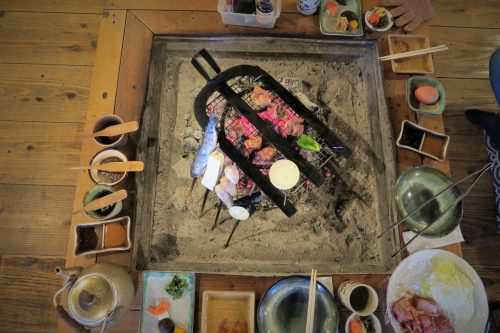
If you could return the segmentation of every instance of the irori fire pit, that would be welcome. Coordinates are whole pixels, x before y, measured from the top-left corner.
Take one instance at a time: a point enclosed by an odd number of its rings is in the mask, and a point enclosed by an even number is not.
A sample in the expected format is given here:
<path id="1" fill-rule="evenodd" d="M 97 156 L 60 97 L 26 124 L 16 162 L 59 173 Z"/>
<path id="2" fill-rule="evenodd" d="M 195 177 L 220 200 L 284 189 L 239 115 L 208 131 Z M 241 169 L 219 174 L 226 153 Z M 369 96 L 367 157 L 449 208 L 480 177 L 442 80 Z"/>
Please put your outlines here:
<path id="1" fill-rule="evenodd" d="M 352 272 L 359 273 L 387 273 L 397 264 L 389 255 L 398 246 L 395 233 L 377 241 L 376 235 L 393 221 L 392 192 L 395 175 L 394 151 L 391 126 L 385 105 L 376 43 L 363 41 L 353 42 L 274 38 L 234 38 L 214 39 L 192 38 L 159 38 L 154 41 L 147 106 L 144 112 L 141 138 L 138 147 L 138 158 L 147 162 L 148 169 L 137 177 L 137 201 L 134 255 L 135 267 L 139 269 L 256 274 L 286 274 L 307 272 L 312 265 L 322 273 Z M 189 168 L 202 137 L 202 129 L 195 120 L 194 106 L 195 98 L 206 83 L 190 63 L 193 55 L 202 48 L 208 49 L 223 69 L 239 65 L 257 65 L 277 80 L 303 82 L 293 92 L 299 90 L 321 109 L 315 114 L 332 132 L 324 141 L 341 142 L 351 154 L 343 154 L 324 142 L 321 146 L 330 147 L 318 159 L 311 162 L 324 180 L 323 186 L 317 187 L 305 179 L 292 191 L 295 214 L 287 214 L 268 201 L 262 203 L 249 220 L 242 221 L 228 248 L 223 247 L 235 221 L 223 210 L 218 228 L 211 230 L 216 211 L 217 196 L 210 194 L 204 216 L 197 218 L 204 190 L 200 184 L 196 187 L 190 204 L 185 208 L 186 195 L 190 182 Z M 207 98 L 206 107 L 216 104 L 215 97 Z"/>

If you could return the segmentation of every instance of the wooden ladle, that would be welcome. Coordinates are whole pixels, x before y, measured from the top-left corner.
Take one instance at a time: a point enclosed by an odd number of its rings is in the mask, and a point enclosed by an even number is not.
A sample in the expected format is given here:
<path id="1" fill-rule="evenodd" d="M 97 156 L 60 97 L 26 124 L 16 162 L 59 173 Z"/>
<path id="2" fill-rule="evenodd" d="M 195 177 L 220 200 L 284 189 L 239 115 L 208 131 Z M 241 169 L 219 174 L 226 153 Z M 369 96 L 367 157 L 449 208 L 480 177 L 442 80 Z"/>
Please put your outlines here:
<path id="1" fill-rule="evenodd" d="M 100 209 L 123 200 L 126 198 L 128 194 L 126 190 L 122 189 L 99 198 L 92 201 L 86 205 L 82 208 L 75 211 L 71 214 L 74 215 L 80 213 L 84 211 L 91 211 Z"/>
<path id="2" fill-rule="evenodd" d="M 144 170 L 144 163 L 141 161 L 128 161 L 126 162 L 112 162 L 101 164 L 92 165 L 86 166 L 80 166 L 70 167 L 71 170 L 98 170 L 110 172 L 136 172 Z"/>
<path id="3" fill-rule="evenodd" d="M 118 136 L 127 133 L 133 132 L 138 130 L 139 126 L 138 122 L 136 121 L 129 121 L 131 122 L 127 122 L 115 125 L 110 126 L 104 129 L 88 135 L 84 135 L 83 138 L 100 137 L 109 137 Z"/>

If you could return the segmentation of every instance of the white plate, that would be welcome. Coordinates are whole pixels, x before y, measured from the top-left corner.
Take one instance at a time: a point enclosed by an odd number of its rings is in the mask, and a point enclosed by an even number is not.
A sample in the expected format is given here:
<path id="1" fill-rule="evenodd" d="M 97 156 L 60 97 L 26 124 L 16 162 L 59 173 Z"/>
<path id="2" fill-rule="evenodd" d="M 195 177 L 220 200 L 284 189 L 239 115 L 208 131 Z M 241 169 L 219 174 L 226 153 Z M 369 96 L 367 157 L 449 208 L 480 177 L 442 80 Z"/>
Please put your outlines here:
<path id="1" fill-rule="evenodd" d="M 408 257 L 399 264 L 391 276 L 388 287 L 386 300 L 387 306 L 387 312 L 391 323 L 396 333 L 403 333 L 401 325 L 397 322 L 392 313 L 391 308 L 392 303 L 402 297 L 404 293 L 402 286 L 417 294 L 422 295 L 421 284 L 423 278 L 431 273 L 431 259 L 436 256 L 442 257 L 451 262 L 464 274 L 468 276 L 473 282 L 474 294 L 474 306 L 475 312 L 470 320 L 460 320 L 458 324 L 454 326 L 455 332 L 483 332 L 487 322 L 488 314 L 488 307 L 487 298 L 483 284 L 476 272 L 466 261 L 452 253 L 444 250 L 433 249 L 420 251 Z"/>
<path id="2" fill-rule="evenodd" d="M 195 275 L 192 273 L 176 273 L 148 271 L 143 273 L 143 289 L 140 324 L 140 333 L 159 333 L 158 325 L 159 319 L 152 316 L 147 312 L 147 307 L 161 300 L 166 300 L 170 305 L 168 312 L 168 317 L 172 319 L 176 325 L 185 328 L 187 333 L 193 332 L 194 322 L 195 288 Z M 170 283 L 175 275 L 187 280 L 189 284 L 188 288 L 180 298 L 175 300 L 165 291 L 165 287 Z"/>

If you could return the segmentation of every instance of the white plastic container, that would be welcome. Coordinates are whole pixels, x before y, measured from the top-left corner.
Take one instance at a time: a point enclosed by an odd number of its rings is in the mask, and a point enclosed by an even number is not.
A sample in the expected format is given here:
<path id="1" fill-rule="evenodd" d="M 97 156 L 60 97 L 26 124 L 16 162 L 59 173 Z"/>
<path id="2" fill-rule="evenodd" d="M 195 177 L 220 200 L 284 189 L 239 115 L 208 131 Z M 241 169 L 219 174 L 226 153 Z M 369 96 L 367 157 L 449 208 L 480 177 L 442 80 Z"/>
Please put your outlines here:
<path id="1" fill-rule="evenodd" d="M 274 0 L 275 9 L 273 13 L 267 14 L 248 14 L 229 12 L 226 9 L 226 0 L 219 0 L 218 5 L 218 11 L 221 15 L 223 23 L 229 25 L 233 25 L 248 26 L 260 28 L 274 28 L 276 20 L 280 15 L 281 5 L 281 0 Z"/>

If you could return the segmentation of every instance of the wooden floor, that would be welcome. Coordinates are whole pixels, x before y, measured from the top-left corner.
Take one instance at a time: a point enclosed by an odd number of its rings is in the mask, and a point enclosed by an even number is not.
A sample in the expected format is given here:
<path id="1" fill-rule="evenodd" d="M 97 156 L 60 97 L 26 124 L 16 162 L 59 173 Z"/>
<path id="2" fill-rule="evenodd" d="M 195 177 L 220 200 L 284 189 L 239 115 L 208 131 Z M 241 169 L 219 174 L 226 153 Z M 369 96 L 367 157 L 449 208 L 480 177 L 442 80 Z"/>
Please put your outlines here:
<path id="1" fill-rule="evenodd" d="M 81 144 L 73 136 L 82 132 L 85 116 L 102 9 L 103 0 L 66 1 L 62 0 L 0 0 L 0 332 L 54 332 L 56 320 L 51 308 L 51 297 L 62 282 L 51 272 L 55 266 L 64 264 L 69 226 L 62 222 L 72 207 L 75 179 L 75 174 L 68 170 L 68 166 L 77 164 Z M 451 135 L 450 157 L 453 177 L 457 179 L 481 167 L 486 159 L 481 131 L 467 123 L 463 115 L 464 110 L 471 107 L 493 110 L 499 110 L 489 86 L 487 65 L 489 56 L 500 44 L 500 10 L 497 0 L 433 0 L 439 16 L 432 22 L 432 44 L 448 44 L 451 51 L 435 55 L 436 74 L 445 86 L 448 98 L 445 119 L 446 132 Z M 500 235 L 496 234 L 490 177 L 484 177 L 465 203 L 463 230 L 466 241 L 463 246 L 464 256 L 477 270 L 486 286 L 490 302 L 500 302 Z"/>

